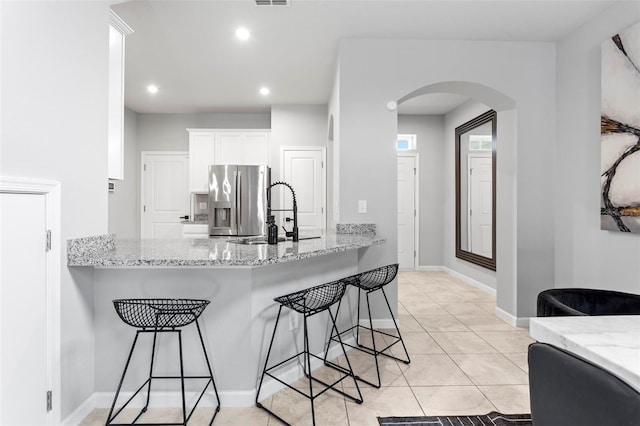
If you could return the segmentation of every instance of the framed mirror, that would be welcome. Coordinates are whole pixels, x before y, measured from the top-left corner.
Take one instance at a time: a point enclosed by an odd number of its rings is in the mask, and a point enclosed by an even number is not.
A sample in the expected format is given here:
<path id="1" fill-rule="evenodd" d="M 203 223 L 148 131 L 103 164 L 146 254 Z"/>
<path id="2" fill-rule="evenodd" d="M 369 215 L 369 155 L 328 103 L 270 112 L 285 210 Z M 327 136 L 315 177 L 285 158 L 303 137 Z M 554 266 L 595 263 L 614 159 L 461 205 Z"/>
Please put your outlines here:
<path id="1" fill-rule="evenodd" d="M 496 267 L 496 135 L 497 118 L 495 111 L 491 110 L 456 128 L 455 133 L 456 234 L 456 257 L 495 271 Z"/>

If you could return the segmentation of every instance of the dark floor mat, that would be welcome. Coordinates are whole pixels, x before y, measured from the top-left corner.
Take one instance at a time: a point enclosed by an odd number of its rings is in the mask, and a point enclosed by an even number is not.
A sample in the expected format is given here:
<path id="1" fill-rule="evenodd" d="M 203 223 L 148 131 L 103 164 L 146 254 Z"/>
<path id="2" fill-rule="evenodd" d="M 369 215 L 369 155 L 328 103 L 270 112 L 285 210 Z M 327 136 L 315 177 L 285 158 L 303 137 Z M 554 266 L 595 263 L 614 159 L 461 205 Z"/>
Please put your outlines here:
<path id="1" fill-rule="evenodd" d="M 378 417 L 380 426 L 389 426 L 393 425 L 398 426 L 532 426 L 531 414 L 502 414 L 498 412 L 491 412 L 485 415 L 455 416 L 440 416 L 418 417 Z"/>

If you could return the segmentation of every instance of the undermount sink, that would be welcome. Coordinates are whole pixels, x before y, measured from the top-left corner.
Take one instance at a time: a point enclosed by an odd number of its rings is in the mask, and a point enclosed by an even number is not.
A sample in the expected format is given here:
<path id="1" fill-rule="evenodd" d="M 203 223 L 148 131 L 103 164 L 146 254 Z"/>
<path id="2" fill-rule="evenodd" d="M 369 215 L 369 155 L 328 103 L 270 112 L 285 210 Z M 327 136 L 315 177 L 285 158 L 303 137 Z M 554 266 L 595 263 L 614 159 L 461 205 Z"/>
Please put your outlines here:
<path id="1" fill-rule="evenodd" d="M 237 244 L 250 245 L 255 245 L 268 244 L 266 237 L 246 237 L 237 239 L 229 240 L 228 242 Z M 308 236 L 306 237 L 299 237 L 299 241 L 304 240 L 313 239 L 317 239 L 321 236 Z M 287 241 L 291 241 L 291 239 L 287 239 L 284 237 L 278 237 L 278 243 Z"/>

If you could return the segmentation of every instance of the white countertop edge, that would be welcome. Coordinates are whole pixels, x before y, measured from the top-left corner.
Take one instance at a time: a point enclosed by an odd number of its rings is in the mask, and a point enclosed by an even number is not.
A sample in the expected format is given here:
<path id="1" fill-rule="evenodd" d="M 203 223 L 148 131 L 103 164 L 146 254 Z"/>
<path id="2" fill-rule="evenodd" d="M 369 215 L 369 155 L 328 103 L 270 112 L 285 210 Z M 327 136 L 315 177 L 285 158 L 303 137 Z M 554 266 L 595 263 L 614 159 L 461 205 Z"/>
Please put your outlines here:
<path id="1" fill-rule="evenodd" d="M 531 337 L 540 342 L 547 343 L 575 354 L 611 372 L 640 393 L 640 316 L 632 315 L 630 316 L 584 316 L 531 318 L 529 328 Z"/>

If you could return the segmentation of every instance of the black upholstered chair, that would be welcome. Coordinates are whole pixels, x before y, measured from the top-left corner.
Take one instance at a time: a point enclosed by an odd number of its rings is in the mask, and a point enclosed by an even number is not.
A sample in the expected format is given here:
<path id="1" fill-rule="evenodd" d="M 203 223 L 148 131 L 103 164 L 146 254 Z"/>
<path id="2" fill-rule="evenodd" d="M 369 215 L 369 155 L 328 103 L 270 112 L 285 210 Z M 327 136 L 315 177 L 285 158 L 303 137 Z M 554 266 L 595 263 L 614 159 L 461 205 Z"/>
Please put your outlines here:
<path id="1" fill-rule="evenodd" d="M 530 399 L 533 426 L 636 426 L 640 424 L 640 393 L 625 382 L 606 370 L 574 354 L 544 343 L 532 343 L 528 350 Z"/>
<path id="2" fill-rule="evenodd" d="M 640 315 L 640 295 L 609 290 L 574 288 L 557 288 L 543 291 L 539 294 L 537 300 L 537 317 L 557 316 L 612 315 Z"/>

